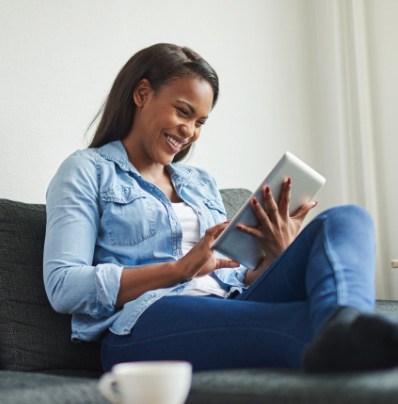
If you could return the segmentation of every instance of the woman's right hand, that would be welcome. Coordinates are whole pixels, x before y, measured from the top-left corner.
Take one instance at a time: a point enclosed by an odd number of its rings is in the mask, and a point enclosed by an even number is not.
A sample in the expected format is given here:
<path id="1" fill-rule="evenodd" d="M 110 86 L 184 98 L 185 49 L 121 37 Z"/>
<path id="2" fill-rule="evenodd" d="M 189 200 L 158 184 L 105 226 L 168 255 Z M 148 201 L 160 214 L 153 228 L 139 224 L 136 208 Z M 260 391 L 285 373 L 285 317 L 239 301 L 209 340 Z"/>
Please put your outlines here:
<path id="1" fill-rule="evenodd" d="M 214 242 L 228 224 L 228 222 L 224 222 L 208 229 L 205 234 L 198 242 L 185 256 L 178 260 L 123 269 L 120 281 L 120 286 L 116 302 L 116 308 L 122 307 L 125 303 L 135 299 L 147 291 L 162 288 L 169 287 L 178 283 L 187 281 L 193 277 L 206 275 L 219 268 L 230 268 L 239 267 L 238 263 L 230 259 L 224 258 L 217 258 L 212 248 Z"/>
<path id="2" fill-rule="evenodd" d="M 205 234 L 187 254 L 175 263 L 181 272 L 183 280 L 188 280 L 194 277 L 203 276 L 209 274 L 215 270 L 221 268 L 232 268 L 239 267 L 239 263 L 231 259 L 217 257 L 212 248 L 215 241 L 228 224 L 229 222 L 227 221 L 207 229 Z"/>

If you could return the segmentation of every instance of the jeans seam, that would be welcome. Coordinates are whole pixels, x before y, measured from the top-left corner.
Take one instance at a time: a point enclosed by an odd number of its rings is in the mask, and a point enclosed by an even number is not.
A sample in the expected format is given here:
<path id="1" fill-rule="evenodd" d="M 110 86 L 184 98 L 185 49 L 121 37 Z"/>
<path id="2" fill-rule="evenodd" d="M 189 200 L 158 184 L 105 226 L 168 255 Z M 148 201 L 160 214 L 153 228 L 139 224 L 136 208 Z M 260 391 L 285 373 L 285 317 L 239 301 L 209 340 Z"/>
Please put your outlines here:
<path id="1" fill-rule="evenodd" d="M 109 342 L 105 340 L 104 343 L 110 347 L 115 348 L 121 349 L 127 346 L 150 343 L 161 340 L 178 336 L 188 335 L 190 334 L 207 333 L 213 331 L 229 330 L 229 327 L 214 327 L 201 330 L 193 330 L 178 332 L 169 333 L 161 336 L 144 338 L 135 340 L 125 344 L 114 344 Z M 242 330 L 248 332 L 255 330 L 277 334 L 290 339 L 293 341 L 306 344 L 308 341 L 289 334 L 283 331 L 277 330 L 271 328 L 257 327 L 251 327 L 243 326 L 241 327 L 235 327 L 234 331 L 238 330 Z M 118 337 L 125 337 L 122 335 L 120 336 L 114 333 Z"/>
<path id="2" fill-rule="evenodd" d="M 347 289 L 344 274 L 342 270 L 338 268 L 335 264 L 339 262 L 338 257 L 336 257 L 330 244 L 330 232 L 329 227 L 326 220 L 323 220 L 324 233 L 325 239 L 325 248 L 326 256 L 329 262 L 329 264 L 332 269 L 333 276 L 335 280 L 336 295 L 337 299 L 337 303 L 340 304 L 345 303 L 347 295 Z"/>

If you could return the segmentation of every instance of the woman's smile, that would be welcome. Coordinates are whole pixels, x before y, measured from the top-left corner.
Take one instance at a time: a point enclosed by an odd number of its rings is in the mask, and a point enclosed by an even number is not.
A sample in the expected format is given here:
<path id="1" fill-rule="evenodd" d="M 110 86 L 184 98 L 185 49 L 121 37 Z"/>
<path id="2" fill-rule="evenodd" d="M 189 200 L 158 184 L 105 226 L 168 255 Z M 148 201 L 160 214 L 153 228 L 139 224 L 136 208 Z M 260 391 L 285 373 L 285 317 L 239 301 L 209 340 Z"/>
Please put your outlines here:
<path id="1" fill-rule="evenodd" d="M 175 154 L 179 152 L 189 143 L 187 140 L 183 140 L 179 138 L 174 137 L 168 134 L 165 134 L 165 137 L 168 143 L 172 146 L 173 150 L 173 154 L 174 152 Z"/>

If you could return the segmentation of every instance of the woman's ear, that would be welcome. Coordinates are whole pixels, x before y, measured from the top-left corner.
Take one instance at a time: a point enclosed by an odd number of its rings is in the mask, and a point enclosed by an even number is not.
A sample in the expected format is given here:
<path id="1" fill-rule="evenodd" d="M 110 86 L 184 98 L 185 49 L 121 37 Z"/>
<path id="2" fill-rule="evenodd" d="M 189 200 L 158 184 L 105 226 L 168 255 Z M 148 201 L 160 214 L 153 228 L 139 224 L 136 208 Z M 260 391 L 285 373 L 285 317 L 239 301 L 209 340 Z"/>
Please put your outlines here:
<path id="1" fill-rule="evenodd" d="M 142 107 L 152 90 L 150 83 L 147 79 L 142 79 L 137 85 L 133 93 L 133 100 L 136 106 L 138 107 Z"/>

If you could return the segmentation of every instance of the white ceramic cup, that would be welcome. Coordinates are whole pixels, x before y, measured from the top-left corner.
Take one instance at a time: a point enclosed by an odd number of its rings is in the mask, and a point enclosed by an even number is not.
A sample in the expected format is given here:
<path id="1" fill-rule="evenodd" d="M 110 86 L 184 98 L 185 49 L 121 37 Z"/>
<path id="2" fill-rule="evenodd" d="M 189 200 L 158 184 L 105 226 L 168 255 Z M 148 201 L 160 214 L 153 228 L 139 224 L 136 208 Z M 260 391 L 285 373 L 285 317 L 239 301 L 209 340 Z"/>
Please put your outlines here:
<path id="1" fill-rule="evenodd" d="M 105 397 L 113 403 L 124 404 L 183 404 L 187 398 L 191 386 L 192 376 L 192 366 L 189 362 L 181 361 L 149 361 L 145 362 L 135 362 L 123 363 L 115 365 L 110 372 L 104 374 L 99 381 L 99 390 Z"/>

